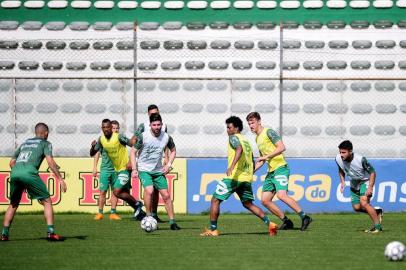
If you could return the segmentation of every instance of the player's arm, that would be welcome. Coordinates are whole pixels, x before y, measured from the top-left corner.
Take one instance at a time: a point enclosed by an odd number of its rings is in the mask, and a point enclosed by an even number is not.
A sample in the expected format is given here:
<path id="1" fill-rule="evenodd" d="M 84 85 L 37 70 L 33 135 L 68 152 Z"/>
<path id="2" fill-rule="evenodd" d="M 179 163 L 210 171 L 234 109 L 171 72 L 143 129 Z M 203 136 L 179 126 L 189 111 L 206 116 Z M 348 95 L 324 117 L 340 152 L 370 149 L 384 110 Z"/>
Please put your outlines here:
<path id="1" fill-rule="evenodd" d="M 254 169 L 254 173 L 258 170 L 265 164 L 265 160 L 259 160 L 259 157 L 254 164 L 255 164 Z M 259 152 L 260 156 L 264 155 L 260 152 L 262 151 Z"/>
<path id="2" fill-rule="evenodd" d="M 13 168 L 15 166 L 17 158 L 20 153 L 21 149 L 21 145 L 20 147 L 18 147 L 16 151 L 15 150 L 14 154 L 9 163 L 10 168 Z"/>
<path id="3" fill-rule="evenodd" d="M 341 187 L 340 186 L 341 192 L 342 193 L 343 193 L 345 186 L 345 173 L 339 166 L 339 175 Z"/>
<path id="4" fill-rule="evenodd" d="M 286 150 L 285 146 L 281 138 L 276 132 L 271 129 L 270 128 L 267 132 L 267 135 L 270 140 L 274 143 L 275 147 L 276 147 L 274 151 L 270 153 L 265 154 L 257 159 L 259 160 L 257 161 L 264 161 L 272 159 L 272 158 L 281 154 Z"/>
<path id="5" fill-rule="evenodd" d="M 143 142 L 142 134 L 140 134 L 136 133 L 131 139 L 132 141 L 132 145 L 130 153 L 130 159 L 132 170 L 131 176 L 133 177 L 137 177 L 138 175 L 137 164 L 137 160 L 136 156 L 138 151 L 142 146 Z"/>
<path id="6" fill-rule="evenodd" d="M 97 175 L 97 167 L 100 156 L 100 152 L 98 150 L 97 152 L 93 157 L 93 177 L 96 177 Z"/>
<path id="7" fill-rule="evenodd" d="M 44 154 L 47 161 L 49 167 L 61 185 L 62 191 L 65 192 L 66 192 L 67 188 L 67 186 L 59 171 L 59 167 L 56 163 L 53 158 L 52 151 L 52 144 L 48 142 L 45 145 L 44 150 Z"/>
<path id="8" fill-rule="evenodd" d="M 128 138 L 124 135 L 123 134 L 119 134 L 119 141 L 122 145 L 132 147 L 134 144 L 133 140 Z"/>
<path id="9" fill-rule="evenodd" d="M 100 141 L 100 137 L 98 140 L 99 141 L 93 140 L 91 144 L 90 153 L 89 153 L 92 158 L 98 151 L 97 147 L 98 147 Z"/>
<path id="10" fill-rule="evenodd" d="M 166 151 L 167 148 L 169 152 L 168 162 L 164 165 L 163 172 L 165 174 L 169 173 L 171 171 L 172 167 L 172 165 L 176 157 L 176 147 L 174 142 L 171 136 L 169 136 L 169 138 L 167 146 L 164 151 Z"/>
<path id="11" fill-rule="evenodd" d="M 235 155 L 232 162 L 227 170 L 226 175 L 229 176 L 231 175 L 233 170 L 234 170 L 235 166 L 240 158 L 243 152 L 243 149 L 241 144 L 237 136 L 230 136 L 229 138 L 229 142 L 232 148 L 235 149 Z"/>
<path id="12" fill-rule="evenodd" d="M 364 156 L 362 159 L 362 167 L 370 174 L 369 181 L 369 185 L 366 191 L 365 195 L 368 197 L 372 196 L 374 186 L 376 178 L 376 172 L 372 165 L 369 162 Z"/>

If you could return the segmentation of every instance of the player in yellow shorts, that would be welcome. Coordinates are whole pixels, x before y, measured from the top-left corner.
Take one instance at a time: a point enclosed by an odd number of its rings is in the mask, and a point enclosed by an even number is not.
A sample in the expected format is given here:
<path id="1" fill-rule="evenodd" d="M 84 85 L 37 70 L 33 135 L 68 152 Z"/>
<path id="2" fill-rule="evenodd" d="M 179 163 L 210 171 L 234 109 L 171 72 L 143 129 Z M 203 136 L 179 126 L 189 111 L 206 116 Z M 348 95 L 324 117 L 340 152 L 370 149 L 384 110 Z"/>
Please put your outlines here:
<path id="1" fill-rule="evenodd" d="M 277 231 L 277 227 L 275 223 L 271 222 L 264 212 L 260 208 L 253 204 L 254 198 L 251 183 L 253 179 L 253 172 L 254 168 L 252 148 L 248 141 L 240 133 L 243 129 L 243 124 L 241 119 L 235 116 L 231 116 L 226 120 L 227 132 L 229 136 L 228 153 L 228 167 L 226 173 L 226 178 L 219 182 L 214 193 L 211 201 L 210 214 L 210 227 L 200 234 L 202 236 L 219 236 L 219 232 L 217 229 L 217 222 L 220 212 L 220 204 L 227 199 L 235 192 L 238 194 L 243 206 L 255 215 L 263 220 L 264 223 L 268 226 L 269 234 L 272 236 L 276 235 Z"/>
<path id="2" fill-rule="evenodd" d="M 280 137 L 273 129 L 262 127 L 260 114 L 257 112 L 252 112 L 247 115 L 246 119 L 251 130 L 251 131 L 257 135 L 256 142 L 261 156 L 257 160 L 255 166 L 255 172 L 267 162 L 268 164 L 268 170 L 263 187 L 261 199 L 262 204 L 274 214 L 280 218 L 283 222 L 280 229 L 284 230 L 293 228 L 293 223 L 272 201 L 275 195 L 297 213 L 300 217 L 302 221 L 301 230 L 305 231 L 313 219 L 305 213 L 294 199 L 288 195 L 288 186 L 290 171 L 289 167 L 282 154 L 285 150 L 285 146 Z"/>

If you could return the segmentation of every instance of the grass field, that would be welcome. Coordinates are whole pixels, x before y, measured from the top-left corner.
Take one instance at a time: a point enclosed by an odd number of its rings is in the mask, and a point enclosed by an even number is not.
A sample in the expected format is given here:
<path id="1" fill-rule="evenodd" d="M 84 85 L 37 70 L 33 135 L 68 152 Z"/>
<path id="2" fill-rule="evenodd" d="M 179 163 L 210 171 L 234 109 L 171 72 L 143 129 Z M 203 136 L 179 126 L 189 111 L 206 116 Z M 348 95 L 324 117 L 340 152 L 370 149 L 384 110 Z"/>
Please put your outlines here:
<path id="1" fill-rule="evenodd" d="M 406 243 L 406 213 L 387 213 L 384 217 L 384 232 L 376 235 L 367 234 L 362 231 L 371 225 L 366 215 L 354 214 L 325 214 L 313 215 L 314 222 L 310 226 L 308 231 L 302 232 L 300 230 L 280 231 L 276 237 L 269 237 L 266 232 L 266 228 L 260 220 L 250 215 L 220 215 L 219 228 L 222 234 L 219 238 L 203 238 L 198 235 L 208 223 L 208 215 L 177 215 L 178 224 L 182 227 L 182 231 L 170 231 L 168 224 L 161 224 L 159 230 L 149 234 L 142 231 L 138 222 L 130 220 L 129 214 L 122 221 L 111 221 L 107 219 L 100 221 L 92 221 L 93 216 L 84 214 L 60 214 L 56 216 L 56 228 L 58 233 L 66 237 L 65 242 L 47 242 L 44 237 L 45 226 L 42 215 L 17 215 L 12 227 L 9 242 L 0 242 L 0 269 L 114 269 L 185 269 L 189 270 L 206 269 L 250 269 L 363 269 L 406 269 L 406 260 L 402 262 L 387 262 L 383 254 L 385 245 L 391 241 L 396 240 Z M 295 223 L 299 225 L 299 219 L 294 215 L 290 215 Z"/>

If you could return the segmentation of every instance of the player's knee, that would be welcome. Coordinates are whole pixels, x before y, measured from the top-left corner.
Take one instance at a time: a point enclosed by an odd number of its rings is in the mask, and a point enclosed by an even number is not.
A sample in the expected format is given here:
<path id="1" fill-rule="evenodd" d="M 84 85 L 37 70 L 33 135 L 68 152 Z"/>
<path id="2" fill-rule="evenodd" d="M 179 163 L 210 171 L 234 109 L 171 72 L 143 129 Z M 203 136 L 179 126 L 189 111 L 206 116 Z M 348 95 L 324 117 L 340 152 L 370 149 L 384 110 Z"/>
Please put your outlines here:
<path id="1" fill-rule="evenodd" d="M 288 196 L 287 196 L 286 192 L 278 192 L 277 195 L 278 199 L 282 200 L 283 202 L 286 198 L 287 199 Z"/>
<path id="2" fill-rule="evenodd" d="M 261 202 L 263 206 L 264 206 L 268 205 L 269 201 L 269 199 L 267 198 L 261 198 Z"/>
<path id="3" fill-rule="evenodd" d="M 252 205 L 252 201 L 245 201 L 241 204 L 246 208 L 249 209 Z"/>
<path id="4" fill-rule="evenodd" d="M 162 194 L 161 195 L 162 199 L 166 202 L 166 201 L 171 200 L 169 193 L 164 193 Z"/>
<path id="5" fill-rule="evenodd" d="M 153 194 L 154 190 L 152 186 L 148 186 L 150 187 L 146 187 L 144 190 L 144 191 L 146 195 L 150 195 L 151 196 Z"/>
<path id="6" fill-rule="evenodd" d="M 360 204 L 361 207 L 365 209 L 368 205 L 369 203 L 366 201 L 361 201 Z"/>
<path id="7" fill-rule="evenodd" d="M 353 210 L 357 212 L 362 211 L 361 205 L 359 204 L 354 204 L 353 206 L 352 204 Z"/>

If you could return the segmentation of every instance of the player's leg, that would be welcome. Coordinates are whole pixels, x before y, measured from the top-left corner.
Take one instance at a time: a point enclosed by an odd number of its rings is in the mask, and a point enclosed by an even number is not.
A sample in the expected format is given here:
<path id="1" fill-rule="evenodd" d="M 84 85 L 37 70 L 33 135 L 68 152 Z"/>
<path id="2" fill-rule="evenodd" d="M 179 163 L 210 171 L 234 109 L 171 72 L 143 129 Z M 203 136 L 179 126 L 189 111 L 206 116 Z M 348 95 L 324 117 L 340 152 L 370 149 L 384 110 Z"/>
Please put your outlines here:
<path id="1" fill-rule="evenodd" d="M 275 223 L 271 222 L 268 216 L 260 208 L 253 204 L 254 197 L 253 195 L 252 186 L 250 182 L 238 182 L 236 191 L 244 207 L 258 217 L 265 223 L 268 228 L 269 232 L 270 235 L 273 236 L 277 234 L 277 226 Z"/>
<path id="2" fill-rule="evenodd" d="M 147 185 L 149 186 L 144 186 L 144 202 L 147 216 L 148 215 L 152 215 L 152 205 L 153 189 L 154 191 L 153 185 Z"/>
<path id="3" fill-rule="evenodd" d="M 355 212 L 358 212 L 367 213 L 365 209 L 363 208 L 362 207 L 360 201 L 360 191 L 352 190 L 351 191 L 351 199 L 352 207 Z"/>
<path id="4" fill-rule="evenodd" d="M 109 219 L 112 220 L 121 220 L 120 216 L 117 214 L 116 210 L 118 202 L 118 198 L 115 196 L 113 192 L 111 192 L 111 197 L 110 201 L 111 207 Z"/>
<path id="5" fill-rule="evenodd" d="M 159 194 L 160 194 L 165 204 L 165 207 L 169 218 L 169 222 L 171 230 L 180 230 L 180 228 L 175 221 L 173 204 L 168 188 L 167 180 L 164 174 L 160 173 L 155 173 L 153 176 L 153 181 L 154 189 L 159 190 Z"/>
<path id="6" fill-rule="evenodd" d="M 18 208 L 21 198 L 23 192 L 25 188 L 23 184 L 16 179 L 12 177 L 11 176 L 10 186 L 11 190 L 10 197 L 10 204 L 7 209 L 4 215 L 3 226 L 1 237 L 2 242 L 3 241 L 8 241 L 9 237 L 9 230 L 16 212 Z"/>
<path id="7" fill-rule="evenodd" d="M 109 218 L 111 220 L 121 220 L 121 217 L 117 214 L 116 210 L 118 202 L 118 200 L 117 196 L 115 196 L 113 191 L 114 187 L 115 176 L 115 172 L 111 172 L 109 175 L 109 181 L 108 183 L 110 188 L 111 185 L 111 193 L 110 204 L 111 206 Z M 130 175 L 130 172 L 127 173 Z"/>
<path id="8" fill-rule="evenodd" d="M 364 195 L 368 187 L 368 182 L 361 184 L 360 189 L 360 203 L 361 207 L 365 210 L 371 219 L 374 225 L 370 230 L 366 230 L 366 232 L 373 233 L 377 233 L 381 231 L 382 231 L 382 227 L 380 223 L 378 215 L 375 208 L 374 209 L 370 203 L 370 200 L 372 196 L 372 195 L 369 197 Z"/>
<path id="9" fill-rule="evenodd" d="M 158 223 L 162 223 L 163 221 L 158 217 L 158 213 L 159 197 L 159 190 L 155 189 L 154 189 L 152 201 L 152 216 L 156 219 Z"/>
<path id="10" fill-rule="evenodd" d="M 273 180 L 274 176 L 274 172 L 269 172 L 271 173 L 268 173 L 265 179 L 262 189 L 261 201 L 264 206 L 276 216 L 280 218 L 283 222 L 279 229 L 283 230 L 292 229 L 293 229 L 294 226 L 292 221 L 279 209 L 276 204 L 272 202 L 273 199 L 276 194 L 276 188 L 272 180 Z"/>
<path id="11" fill-rule="evenodd" d="M 219 236 L 219 232 L 217 228 L 217 223 L 220 212 L 220 203 L 226 200 L 234 193 L 237 186 L 237 182 L 230 179 L 224 179 L 219 181 L 217 185 L 214 193 L 211 200 L 210 213 L 210 222 L 209 229 L 206 229 L 199 235 L 204 236 Z"/>
<path id="12" fill-rule="evenodd" d="M 98 209 L 98 213 L 94 216 L 94 220 L 99 220 L 103 219 L 104 215 L 103 211 L 106 200 L 106 194 L 109 187 L 109 183 L 110 179 L 115 177 L 115 172 L 112 172 L 106 171 L 102 169 L 99 176 L 99 188 Z"/>
<path id="13" fill-rule="evenodd" d="M 274 178 L 270 181 L 275 185 L 277 197 L 286 204 L 293 210 L 298 214 L 302 221 L 301 229 L 302 231 L 306 230 L 309 225 L 312 221 L 312 218 L 306 214 L 295 200 L 288 195 L 288 186 L 290 171 L 289 167 L 286 165 L 276 169 L 274 172 Z"/>
<path id="14" fill-rule="evenodd" d="M 145 215 L 145 213 L 142 209 L 143 205 L 141 201 L 137 201 L 130 193 L 129 191 L 131 187 L 129 174 L 127 170 L 124 170 L 117 173 L 114 183 L 114 188 L 113 192 L 116 197 L 123 200 L 129 204 L 134 210 L 134 218 L 138 219 L 142 219 Z"/>
<path id="15" fill-rule="evenodd" d="M 54 216 L 52 202 L 48 191 L 44 183 L 41 179 L 37 173 L 32 173 L 29 179 L 25 179 L 26 190 L 28 194 L 31 199 L 37 199 L 39 203 L 43 205 L 44 209 L 44 217 L 46 222 L 47 228 L 47 235 L 46 239 L 49 241 L 59 241 L 63 240 L 61 236 L 55 233 L 54 222 Z"/>

